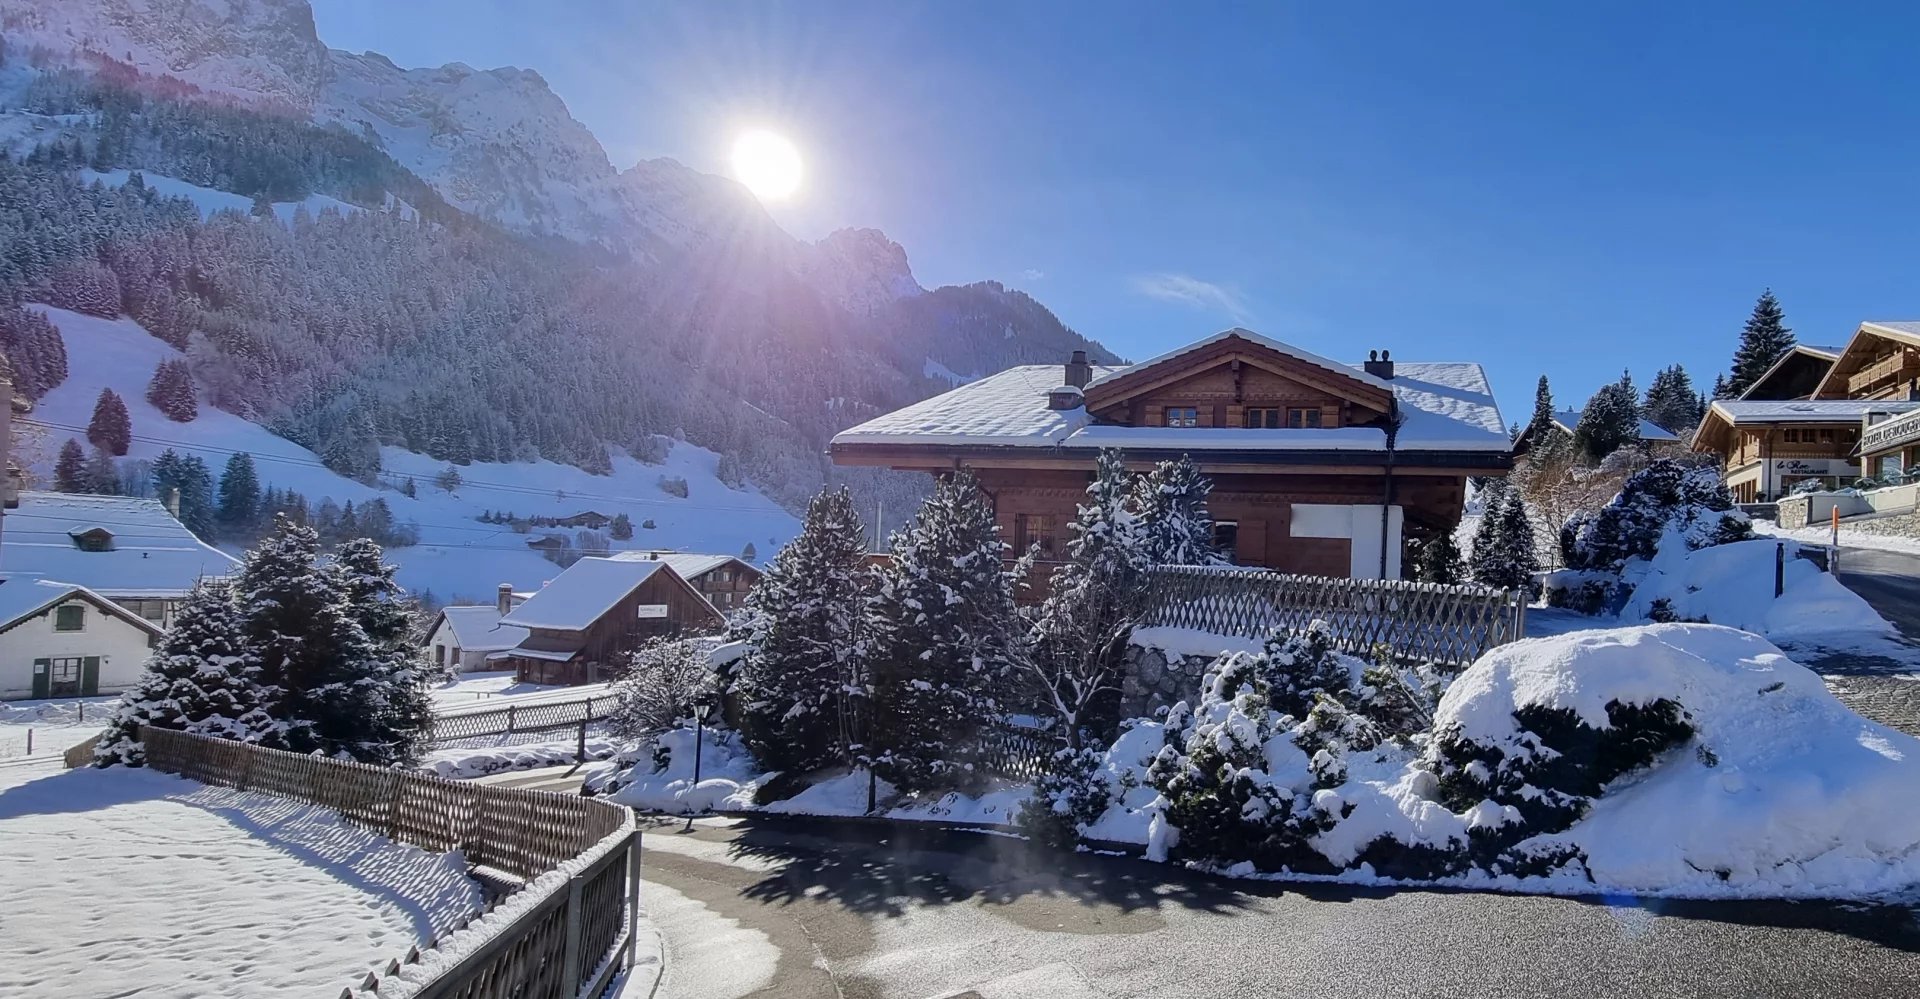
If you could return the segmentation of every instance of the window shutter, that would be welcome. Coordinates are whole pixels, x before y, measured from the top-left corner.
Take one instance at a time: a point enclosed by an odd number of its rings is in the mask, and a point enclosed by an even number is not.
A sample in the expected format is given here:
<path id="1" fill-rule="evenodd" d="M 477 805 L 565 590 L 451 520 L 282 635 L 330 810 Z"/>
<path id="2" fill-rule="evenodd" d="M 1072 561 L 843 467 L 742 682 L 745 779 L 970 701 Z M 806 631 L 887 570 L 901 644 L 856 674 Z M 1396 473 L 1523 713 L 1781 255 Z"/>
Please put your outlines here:
<path id="1" fill-rule="evenodd" d="M 1227 414 L 1226 425 L 1230 427 L 1245 427 L 1245 406 L 1229 404 L 1226 409 Z"/>
<path id="2" fill-rule="evenodd" d="M 37 699 L 44 699 L 50 696 L 50 658 L 37 658 L 33 660 L 32 691 L 32 696 Z"/>
<path id="3" fill-rule="evenodd" d="M 1215 409 L 1213 405 L 1203 404 L 1197 408 L 1196 419 L 1197 427 L 1211 427 L 1215 425 Z"/>
<path id="4" fill-rule="evenodd" d="M 1165 422 L 1164 415 L 1164 405 L 1150 405 L 1145 408 L 1145 425 L 1154 427 L 1163 426 Z"/>
<path id="5" fill-rule="evenodd" d="M 1322 428 L 1340 428 L 1340 412 L 1338 407 L 1322 406 L 1321 411 L 1321 422 Z"/>
<path id="6" fill-rule="evenodd" d="M 83 696 L 98 695 L 99 674 L 101 658 L 97 656 L 89 656 L 82 659 L 81 685 L 80 689 Z"/>

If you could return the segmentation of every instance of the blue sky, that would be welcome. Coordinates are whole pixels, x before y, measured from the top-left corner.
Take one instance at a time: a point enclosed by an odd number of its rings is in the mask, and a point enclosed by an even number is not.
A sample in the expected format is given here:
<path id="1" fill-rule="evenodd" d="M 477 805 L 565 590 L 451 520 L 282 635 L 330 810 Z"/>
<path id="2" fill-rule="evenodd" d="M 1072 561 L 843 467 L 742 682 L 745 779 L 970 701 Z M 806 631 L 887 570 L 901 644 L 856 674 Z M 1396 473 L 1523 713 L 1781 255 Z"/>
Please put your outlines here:
<path id="1" fill-rule="evenodd" d="M 1920 90 L 1911 67 L 1920 10 L 1799 4 L 1213 5 L 930 3 L 549 3 L 536 17 L 525 4 L 459 0 L 313 0 L 321 37 L 336 48 L 378 50 L 403 65 L 515 65 L 537 69 L 622 166 L 659 154 L 722 173 L 733 134 L 755 124 L 788 134 L 802 149 L 809 175 L 802 195 L 771 210 L 795 234 L 812 239 L 840 226 L 877 226 L 905 246 L 923 285 L 995 278 L 1031 292 L 1074 328 L 1138 359 L 1236 323 L 1338 358 L 1385 346 L 1405 358 L 1485 362 L 1509 420 L 1524 418 L 1541 372 L 1568 406 L 1629 367 L 1643 389 L 1657 367 L 1680 361 L 1705 388 L 1725 365 L 1756 295 L 1771 285 L 1803 342 L 1841 342 L 1861 319 L 1920 319 L 1913 240 L 1920 227 Z"/>

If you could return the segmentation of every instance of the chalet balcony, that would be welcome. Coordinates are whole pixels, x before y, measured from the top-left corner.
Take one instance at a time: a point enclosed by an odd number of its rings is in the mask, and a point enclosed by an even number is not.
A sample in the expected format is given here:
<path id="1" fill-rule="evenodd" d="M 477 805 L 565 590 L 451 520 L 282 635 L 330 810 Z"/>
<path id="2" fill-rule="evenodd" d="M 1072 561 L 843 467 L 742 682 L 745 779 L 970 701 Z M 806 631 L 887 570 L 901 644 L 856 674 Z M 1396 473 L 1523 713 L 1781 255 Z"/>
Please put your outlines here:
<path id="1" fill-rule="evenodd" d="M 1849 394 L 1855 396 L 1895 383 L 1920 376 L 1920 352 L 1903 350 L 1866 366 L 1847 379 Z"/>

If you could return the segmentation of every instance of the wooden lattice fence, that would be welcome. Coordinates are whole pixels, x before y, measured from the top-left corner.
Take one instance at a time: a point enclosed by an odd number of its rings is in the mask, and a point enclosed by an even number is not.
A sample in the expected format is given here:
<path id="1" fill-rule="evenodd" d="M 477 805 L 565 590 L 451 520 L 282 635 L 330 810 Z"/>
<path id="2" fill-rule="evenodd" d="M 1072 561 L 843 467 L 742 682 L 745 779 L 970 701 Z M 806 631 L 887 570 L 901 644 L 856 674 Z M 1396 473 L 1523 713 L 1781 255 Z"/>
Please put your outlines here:
<path id="1" fill-rule="evenodd" d="M 439 714 L 434 717 L 428 740 L 437 747 L 445 747 L 485 738 L 506 737 L 531 739 L 568 731 L 583 732 L 586 728 L 604 723 L 616 710 L 619 700 L 612 694 L 570 700 L 508 705 L 500 708 Z"/>
<path id="2" fill-rule="evenodd" d="M 462 851 L 468 863 L 519 884 L 496 902 L 535 892 L 541 897 L 500 926 L 477 925 L 473 929 L 489 934 L 477 942 L 461 939 L 458 959 L 411 994 L 424 999 L 582 999 L 599 996 L 618 971 L 631 961 L 639 864 L 639 836 L 629 810 L 587 798 L 441 779 L 415 772 L 277 751 L 149 727 L 141 730 L 148 766 L 210 785 L 278 795 L 329 808 L 355 824 L 434 852 Z M 372 975 L 337 994 L 345 997 L 391 995 L 397 983 Z M 389 978 L 423 957 L 418 948 L 403 961 L 394 958 L 385 968 Z M 427 950 L 456 941 L 431 941 Z"/>
<path id="3" fill-rule="evenodd" d="M 1266 570 L 1232 567 L 1156 566 L 1142 626 L 1185 628 L 1224 636 L 1263 637 L 1277 630 L 1302 630 L 1315 621 L 1325 621 L 1338 649 L 1361 654 L 1383 644 L 1407 659 L 1446 665 L 1467 665 L 1491 648 L 1523 637 L 1527 599 L 1524 592 L 1472 585 L 1448 585 L 1397 580 L 1357 579 L 1291 575 Z"/>

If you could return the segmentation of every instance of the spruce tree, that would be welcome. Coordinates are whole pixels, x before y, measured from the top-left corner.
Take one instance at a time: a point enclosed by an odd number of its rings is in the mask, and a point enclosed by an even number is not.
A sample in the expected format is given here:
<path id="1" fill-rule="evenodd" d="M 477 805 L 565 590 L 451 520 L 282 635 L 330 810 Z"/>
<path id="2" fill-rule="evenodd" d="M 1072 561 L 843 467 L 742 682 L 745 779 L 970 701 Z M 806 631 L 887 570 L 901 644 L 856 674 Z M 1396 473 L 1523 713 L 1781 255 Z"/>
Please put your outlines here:
<path id="1" fill-rule="evenodd" d="M 1732 361 L 1731 375 L 1725 386 L 1725 397 L 1738 397 L 1749 388 L 1796 343 L 1791 329 L 1785 326 L 1783 312 L 1771 289 L 1762 293 L 1744 327 Z"/>
<path id="2" fill-rule="evenodd" d="M 1552 397 L 1547 376 L 1543 373 L 1537 382 L 1533 413 L 1526 432 L 1530 435 L 1530 443 L 1554 427 L 1553 421 L 1555 414 Z"/>
<path id="3" fill-rule="evenodd" d="M 871 574 L 865 569 L 866 540 L 849 491 L 843 489 L 817 495 L 809 504 L 799 536 L 779 551 L 747 598 L 740 633 L 754 649 L 743 661 L 736 685 L 744 703 L 741 736 L 763 766 L 788 771 L 808 771 L 863 753 L 864 680 L 860 675 L 859 641 Z"/>
<path id="4" fill-rule="evenodd" d="M 878 574 L 868 613 L 867 671 L 873 702 L 875 772 L 903 789 L 954 787 L 973 771 L 971 753 L 980 729 L 999 714 L 1002 689 L 1007 683 L 1017 623 L 1012 578 L 1003 563 L 1006 546 L 999 536 L 991 503 L 968 472 L 943 477 L 906 527 L 892 537 L 890 560 Z"/>
<path id="5" fill-rule="evenodd" d="M 1575 443 L 1589 460 L 1597 462 L 1618 449 L 1639 440 L 1639 409 L 1637 396 L 1632 393 L 1630 379 L 1603 387 L 1589 400 L 1577 423 L 1573 434 Z"/>
<path id="6" fill-rule="evenodd" d="M 396 567 L 384 560 L 382 549 L 375 541 L 363 538 L 345 542 L 334 554 L 333 568 L 354 617 L 378 653 L 381 667 L 372 679 L 384 702 L 378 718 L 387 731 L 385 742 L 399 760 L 413 760 L 425 746 L 431 722 L 432 704 L 427 683 L 427 663 L 422 648 L 411 640 L 413 616 L 403 589 L 395 581 Z"/>
<path id="7" fill-rule="evenodd" d="M 632 522 L 628 514 L 623 512 L 615 515 L 610 525 L 610 535 L 612 539 L 620 541 L 630 540 L 633 536 L 634 530 Z"/>
<path id="8" fill-rule="evenodd" d="M 109 388 L 103 388 L 97 400 L 87 431 L 87 438 L 90 443 L 115 457 L 125 456 L 128 452 L 131 442 L 130 416 L 123 400 Z"/>
<path id="9" fill-rule="evenodd" d="M 216 507 L 211 473 L 204 461 L 196 455 L 182 455 L 170 449 L 156 459 L 152 468 L 152 484 L 156 496 L 164 503 L 177 500 L 178 516 L 182 524 L 203 540 L 210 542 L 216 538 Z"/>
<path id="10" fill-rule="evenodd" d="M 1093 480 L 1069 530 L 1068 558 L 1055 568 L 1049 583 L 1049 595 L 1040 606 L 1031 636 L 1032 649 L 1022 661 L 1036 699 L 1054 715 L 1072 746 L 1106 744 L 1118 719 L 1108 715 L 1119 693 L 1125 648 L 1144 605 L 1153 563 L 1149 533 L 1139 511 L 1137 488 L 1118 450 L 1101 451 Z"/>
<path id="11" fill-rule="evenodd" d="M 54 490 L 65 493 L 80 493 L 91 492 L 91 484 L 86 473 L 87 456 L 77 440 L 69 438 L 60 448 L 54 467 Z"/>
<path id="12" fill-rule="evenodd" d="M 1416 564 L 1416 577 L 1419 581 L 1446 584 L 1456 584 L 1465 580 L 1467 572 L 1466 565 L 1451 531 L 1442 530 L 1420 548 Z"/>
<path id="13" fill-rule="evenodd" d="M 1498 507 L 1486 511 L 1476 532 L 1469 565 L 1474 581 L 1486 585 L 1510 589 L 1523 589 L 1531 586 L 1533 573 L 1539 570 L 1533 528 L 1522 499 L 1516 491 L 1508 491 Z"/>
<path id="14" fill-rule="evenodd" d="M 89 457 L 83 476 L 85 487 L 83 491 L 101 495 L 118 495 L 123 492 L 122 483 L 114 459 L 103 449 L 95 448 Z"/>
<path id="15" fill-rule="evenodd" d="M 1655 425 L 1674 433 L 1679 434 L 1696 427 L 1704 414 L 1699 404 L 1700 398 L 1682 365 L 1675 364 L 1658 372 L 1646 393 L 1641 412 L 1644 418 Z"/>
<path id="16" fill-rule="evenodd" d="M 1216 564 L 1224 560 L 1214 546 L 1213 521 L 1207 510 L 1206 501 L 1212 487 L 1211 481 L 1200 473 L 1188 455 L 1183 455 L 1176 461 L 1160 462 L 1153 472 L 1139 480 L 1139 505 L 1144 521 L 1151 558 L 1157 564 L 1186 565 Z"/>
<path id="17" fill-rule="evenodd" d="M 262 742 L 274 726 L 263 708 L 257 663 L 249 647 L 240 610 L 228 583 L 208 580 L 197 584 L 189 593 L 170 628 L 148 660 L 145 671 L 133 687 L 123 694 L 95 751 L 95 765 L 143 765 L 145 753 L 138 739 L 138 728 L 144 725 L 245 742 Z"/>
<path id="18" fill-rule="evenodd" d="M 197 402 L 191 373 L 184 359 L 168 359 L 159 364 L 147 390 L 146 400 L 173 421 L 183 423 L 192 421 L 197 415 Z"/>
<path id="19" fill-rule="evenodd" d="M 383 765 L 406 761 L 415 736 L 396 729 L 386 686 L 392 674 L 390 660 L 361 627 L 339 574 L 318 564 L 319 540 L 314 530 L 284 520 L 244 558 L 238 577 L 238 595 L 248 647 L 257 655 L 264 702 L 275 723 L 267 742 L 300 753 L 315 752 Z"/>
<path id="20" fill-rule="evenodd" d="M 220 480 L 218 496 L 217 517 L 220 524 L 229 528 L 245 530 L 255 524 L 259 519 L 261 502 L 261 489 L 253 460 L 248 452 L 237 452 L 228 458 Z"/>

